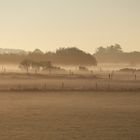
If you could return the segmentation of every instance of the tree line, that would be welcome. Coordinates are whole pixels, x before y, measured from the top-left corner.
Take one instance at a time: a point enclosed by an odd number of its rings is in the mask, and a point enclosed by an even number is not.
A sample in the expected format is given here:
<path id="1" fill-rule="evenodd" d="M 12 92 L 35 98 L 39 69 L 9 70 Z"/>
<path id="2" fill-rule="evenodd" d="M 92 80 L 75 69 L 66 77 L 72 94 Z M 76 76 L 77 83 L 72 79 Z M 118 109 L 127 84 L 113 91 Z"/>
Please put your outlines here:
<path id="1" fill-rule="evenodd" d="M 60 48 L 55 51 L 57 52 L 47 52 L 45 53 L 40 50 L 41 49 L 36 49 L 32 52 L 30 52 L 26 54 L 0 54 L 0 62 L 3 63 L 19 63 L 24 60 L 31 60 L 35 62 L 45 61 L 49 61 L 54 64 L 63 65 L 91 65 L 95 66 L 97 65 L 97 61 L 95 57 L 92 54 L 88 53 L 85 52 L 75 47 L 71 47 L 73 48 Z"/>
<path id="2" fill-rule="evenodd" d="M 138 64 L 140 63 L 139 59 L 140 61 L 140 52 L 135 51 L 133 52 L 125 52 L 123 51 L 121 46 L 118 44 L 114 44 L 116 45 L 111 45 L 106 47 L 100 46 L 102 47 L 97 48 L 96 53 L 95 51 L 94 55 L 99 63 L 128 63 L 132 65 Z"/>
<path id="3" fill-rule="evenodd" d="M 19 68 L 26 71 L 28 74 L 29 70 L 36 72 L 34 73 L 37 73 L 41 70 L 48 70 L 50 73 L 52 69 L 58 70 L 59 69 L 60 70 L 62 68 L 53 65 L 51 62 L 52 61 L 41 61 L 39 62 L 28 59 L 24 59 L 26 60 L 21 61 L 19 65 Z"/>
<path id="4" fill-rule="evenodd" d="M 119 44 L 114 44 L 116 45 L 112 45 L 105 47 L 102 46 L 97 48 L 96 52 L 94 54 L 88 53 L 85 52 L 75 47 L 65 48 L 60 48 L 55 51 L 57 52 L 43 52 L 39 49 L 35 49 L 34 51 L 30 52 L 23 53 L 7 54 L 0 54 L 0 61 L 1 65 L 3 63 L 19 64 L 22 61 L 27 59 L 28 60 L 37 61 L 35 62 L 45 61 L 49 61 L 54 64 L 59 65 L 85 65 L 95 66 L 99 63 L 126 63 L 135 64 L 140 63 L 140 52 L 135 51 L 133 52 L 124 52 Z"/>

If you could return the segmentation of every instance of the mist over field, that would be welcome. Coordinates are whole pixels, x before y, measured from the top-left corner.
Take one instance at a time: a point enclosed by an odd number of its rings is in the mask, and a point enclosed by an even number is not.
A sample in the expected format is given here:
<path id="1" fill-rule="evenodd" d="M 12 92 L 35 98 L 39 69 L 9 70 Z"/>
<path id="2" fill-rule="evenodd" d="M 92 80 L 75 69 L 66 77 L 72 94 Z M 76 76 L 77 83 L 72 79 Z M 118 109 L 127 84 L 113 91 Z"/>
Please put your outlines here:
<path id="1" fill-rule="evenodd" d="M 4 0 L 0 2 L 0 140 L 140 140 L 140 47 L 140 14 L 140 0 Z"/>
<path id="2" fill-rule="evenodd" d="M 126 55 L 119 46 L 116 50 L 116 46 L 111 46 L 107 48 L 98 48 L 96 54 L 87 53 L 77 48 L 61 48 L 54 52 L 45 53 L 39 49 L 37 49 L 32 52 L 27 52 L 21 53 L 14 50 L 0 53 L 0 59 L 0 106 L 0 139 L 5 140 L 26 140 L 24 139 L 37 140 L 39 139 L 44 140 L 48 139 L 55 140 L 60 140 L 64 139 L 73 140 L 92 140 L 90 139 L 99 140 L 136 140 L 140 137 L 139 133 L 140 125 L 140 103 L 139 105 L 140 97 L 139 93 L 140 91 L 140 65 L 132 52 L 133 63 L 127 59 L 121 62 L 120 58 L 116 62 L 116 56 L 124 56 Z M 110 57 L 109 61 L 105 58 Z M 100 57 L 104 57 L 103 61 Z"/>

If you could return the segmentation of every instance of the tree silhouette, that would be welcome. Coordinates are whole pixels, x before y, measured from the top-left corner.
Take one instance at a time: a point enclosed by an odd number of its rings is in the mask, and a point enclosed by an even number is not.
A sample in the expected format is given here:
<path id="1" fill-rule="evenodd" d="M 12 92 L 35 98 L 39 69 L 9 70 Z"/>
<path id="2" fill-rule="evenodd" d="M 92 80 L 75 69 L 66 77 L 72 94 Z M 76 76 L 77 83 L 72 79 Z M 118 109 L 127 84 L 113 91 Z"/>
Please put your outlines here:
<path id="1" fill-rule="evenodd" d="M 32 64 L 32 60 L 26 59 L 22 61 L 19 66 L 20 68 L 26 70 L 27 74 L 29 72 L 29 68 L 30 68 Z"/>
<path id="2" fill-rule="evenodd" d="M 123 52 L 121 46 L 119 44 L 115 44 L 115 45 L 108 46 L 107 48 L 100 46 L 102 47 L 97 48 L 96 53 L 97 54 L 109 54 L 113 53 L 111 54 L 118 53 L 122 53 Z"/>

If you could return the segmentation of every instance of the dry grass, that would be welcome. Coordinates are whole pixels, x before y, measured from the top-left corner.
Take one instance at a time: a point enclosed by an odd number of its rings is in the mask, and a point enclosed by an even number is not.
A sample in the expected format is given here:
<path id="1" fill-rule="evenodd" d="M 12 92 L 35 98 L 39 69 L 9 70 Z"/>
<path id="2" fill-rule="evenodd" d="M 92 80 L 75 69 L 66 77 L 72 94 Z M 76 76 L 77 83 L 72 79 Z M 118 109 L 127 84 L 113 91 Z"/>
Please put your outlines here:
<path id="1" fill-rule="evenodd" d="M 135 80 L 134 74 L 130 73 L 125 73 L 115 72 L 112 79 L 109 79 L 108 76 L 109 73 L 97 73 L 93 75 L 86 74 L 82 75 L 78 74 L 70 76 L 71 75 L 63 74 L 59 75 L 51 74 L 53 75 L 39 74 L 34 74 L 14 73 L 10 73 L 0 74 L 0 91 L 52 91 L 101 91 L 140 91 L 140 74 L 137 74 L 137 79 Z"/>
<path id="2" fill-rule="evenodd" d="M 79 92 L 44 92 L 24 92 L 20 93 L 16 92 L 1 92 L 0 95 L 0 140 L 139 140 L 140 136 L 139 132 L 140 128 L 140 94 L 137 92 L 84 92 L 83 93 Z"/>

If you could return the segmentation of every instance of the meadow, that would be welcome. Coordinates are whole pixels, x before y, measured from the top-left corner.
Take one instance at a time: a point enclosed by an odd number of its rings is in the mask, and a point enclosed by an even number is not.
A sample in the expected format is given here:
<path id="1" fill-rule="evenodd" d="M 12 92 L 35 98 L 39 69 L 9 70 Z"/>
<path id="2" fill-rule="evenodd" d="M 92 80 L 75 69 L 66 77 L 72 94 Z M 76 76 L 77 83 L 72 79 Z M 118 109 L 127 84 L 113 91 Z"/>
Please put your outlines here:
<path id="1" fill-rule="evenodd" d="M 139 135 L 140 126 L 140 72 L 135 73 L 129 72 L 114 71 L 113 76 L 109 79 L 109 74 L 113 71 L 96 71 L 95 69 L 93 73 L 89 72 L 79 72 L 75 71 L 71 76 L 69 73 L 36 73 L 28 73 L 17 71 L 8 70 L 5 72 L 1 72 L 0 75 L 0 140 L 140 140 L 140 133 Z M 137 77 L 134 77 L 136 73 Z"/>
<path id="2" fill-rule="evenodd" d="M 0 73 L 0 91 L 35 91 L 85 91 L 134 91 L 140 91 L 140 72 L 137 72 L 137 77 L 135 77 L 135 74 L 130 72 L 121 72 L 117 71 L 113 73 L 113 77 L 109 78 L 110 71 L 105 72 L 103 71 L 104 72 L 100 72 L 88 73 L 90 72 L 82 73 L 76 73 L 72 75 L 61 73 L 63 74 L 51 73 L 53 74 L 40 73 L 36 74 L 32 73 L 26 74 L 28 73 L 22 73 L 12 72 Z"/>
<path id="3" fill-rule="evenodd" d="M 140 129 L 140 96 L 139 92 L 21 92 L 0 92 L 0 140 L 140 140 L 140 135 L 139 131 Z"/>

